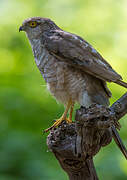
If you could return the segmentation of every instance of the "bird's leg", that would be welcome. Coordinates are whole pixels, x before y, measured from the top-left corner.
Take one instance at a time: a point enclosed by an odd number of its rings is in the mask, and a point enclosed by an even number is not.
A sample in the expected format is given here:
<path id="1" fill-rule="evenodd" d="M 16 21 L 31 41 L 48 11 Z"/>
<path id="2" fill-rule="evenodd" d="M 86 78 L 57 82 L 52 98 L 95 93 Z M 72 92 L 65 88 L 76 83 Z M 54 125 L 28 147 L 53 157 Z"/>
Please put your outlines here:
<path id="1" fill-rule="evenodd" d="M 70 117 L 66 118 L 66 120 L 68 123 L 72 123 L 72 115 L 74 107 L 74 103 L 72 103 L 71 106 L 69 114 L 69 116 Z"/>
<path id="2" fill-rule="evenodd" d="M 56 121 L 53 125 L 44 131 L 45 132 L 47 132 L 53 128 L 56 127 L 61 124 L 61 123 L 64 119 L 67 123 L 69 122 L 70 124 L 70 119 L 67 118 L 67 114 L 69 110 L 72 105 L 72 103 L 71 99 L 70 99 L 67 104 L 64 112 L 62 116 L 58 119 Z M 72 118 L 72 111 L 71 109 L 70 113 L 71 111 L 71 115 L 68 116 L 71 118 Z M 71 121 L 72 123 L 72 120 Z"/>

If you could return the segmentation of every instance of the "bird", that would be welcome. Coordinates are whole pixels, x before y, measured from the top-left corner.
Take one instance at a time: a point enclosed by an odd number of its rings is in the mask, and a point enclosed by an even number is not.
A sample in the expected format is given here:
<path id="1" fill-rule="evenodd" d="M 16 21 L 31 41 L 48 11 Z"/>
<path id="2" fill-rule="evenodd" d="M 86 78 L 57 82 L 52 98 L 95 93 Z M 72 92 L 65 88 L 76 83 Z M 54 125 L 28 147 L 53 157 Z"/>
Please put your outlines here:
<path id="1" fill-rule="evenodd" d="M 72 115 L 75 103 L 78 102 L 81 106 L 88 107 L 94 103 L 106 106 L 109 106 L 109 99 L 112 95 L 110 91 L 107 86 L 107 82 L 112 82 L 120 85 L 127 88 L 127 83 L 123 81 L 121 75 L 119 75 L 103 57 L 88 42 L 81 37 L 77 35 L 63 30 L 55 24 L 55 22 L 48 18 L 38 17 L 30 17 L 32 18 L 25 19 L 19 29 L 19 31 L 25 31 L 26 34 L 31 45 L 36 64 L 47 85 L 47 87 L 56 100 L 64 104 L 65 110 L 62 116 L 58 119 L 55 122 L 51 127 L 45 130 L 46 132 L 60 125 L 62 121 L 66 121 L 68 123 L 72 123 Z M 67 115 L 69 111 L 69 116 Z"/>
<path id="2" fill-rule="evenodd" d="M 64 104 L 66 108 L 62 116 L 54 123 L 53 127 L 57 126 L 64 120 L 68 122 L 72 122 L 72 116 L 73 108 L 76 101 L 82 106 L 88 107 L 92 104 L 95 103 L 107 106 L 109 105 L 109 98 L 111 97 L 111 93 L 107 86 L 106 82 L 113 82 L 118 84 L 127 88 L 127 83 L 123 82 L 121 77 L 109 64 L 89 43 L 79 36 L 68 32 L 64 31 L 60 28 L 51 20 L 47 18 L 37 17 L 33 17 L 27 19 L 23 21 L 22 26 L 20 26 L 19 31 L 25 31 L 31 45 L 36 64 L 39 70 L 46 82 L 48 88 L 51 93 L 56 99 Z M 70 108 L 69 118 L 67 118 L 67 114 Z"/>

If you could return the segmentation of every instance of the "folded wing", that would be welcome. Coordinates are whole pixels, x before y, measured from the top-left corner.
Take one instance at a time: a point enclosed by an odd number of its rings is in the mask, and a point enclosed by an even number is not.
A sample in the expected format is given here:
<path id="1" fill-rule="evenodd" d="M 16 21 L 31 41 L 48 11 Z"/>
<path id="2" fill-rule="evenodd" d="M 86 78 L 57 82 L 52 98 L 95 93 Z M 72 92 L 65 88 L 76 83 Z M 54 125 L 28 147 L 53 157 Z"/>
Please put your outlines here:
<path id="1" fill-rule="evenodd" d="M 56 31 L 51 31 L 51 32 L 47 34 L 45 33 L 43 38 L 45 46 L 49 51 L 49 52 L 55 56 L 61 61 L 65 61 L 69 64 L 86 72 L 102 80 L 110 82 L 114 82 L 121 81 L 122 77 L 116 72 L 112 69 L 112 68 L 96 50 L 88 43 L 80 37 L 76 35 L 60 30 L 54 30 Z"/>

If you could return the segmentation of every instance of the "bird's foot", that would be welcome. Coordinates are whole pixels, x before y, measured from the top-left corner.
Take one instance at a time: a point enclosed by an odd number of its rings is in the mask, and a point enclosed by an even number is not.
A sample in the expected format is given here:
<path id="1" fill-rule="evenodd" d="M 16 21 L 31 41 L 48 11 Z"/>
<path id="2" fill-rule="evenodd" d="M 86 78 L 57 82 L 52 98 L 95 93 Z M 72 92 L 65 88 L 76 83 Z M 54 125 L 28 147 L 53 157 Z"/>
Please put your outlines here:
<path id="1" fill-rule="evenodd" d="M 72 123 L 72 119 L 71 118 L 67 118 L 64 120 L 68 123 Z"/>
<path id="2" fill-rule="evenodd" d="M 68 123 L 72 123 L 72 120 L 71 119 L 66 117 L 67 118 L 60 117 L 62 118 L 57 119 L 53 125 L 45 130 L 43 131 L 46 132 L 47 132 L 54 128 L 58 126 L 63 122 L 61 121 L 66 121 Z"/>

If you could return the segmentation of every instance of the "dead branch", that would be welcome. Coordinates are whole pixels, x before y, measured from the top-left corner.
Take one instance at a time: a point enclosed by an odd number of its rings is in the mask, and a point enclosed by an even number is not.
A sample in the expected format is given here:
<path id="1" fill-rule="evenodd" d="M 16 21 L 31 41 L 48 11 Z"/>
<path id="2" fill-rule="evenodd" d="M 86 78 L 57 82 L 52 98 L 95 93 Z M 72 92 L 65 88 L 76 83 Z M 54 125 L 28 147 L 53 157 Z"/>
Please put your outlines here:
<path id="1" fill-rule="evenodd" d="M 119 122 L 120 118 L 124 116 L 127 112 L 127 92 L 109 108 L 100 105 L 94 104 L 88 108 L 81 107 L 76 113 L 75 123 L 71 124 L 67 124 L 64 122 L 56 129 L 52 129 L 47 139 L 47 144 L 49 148 L 54 154 L 58 160 L 62 168 L 66 171 L 68 175 L 70 180 L 98 180 L 95 168 L 94 169 L 93 158 L 99 151 L 102 147 L 107 145 L 111 142 L 113 138 L 120 149 L 127 159 L 127 151 L 121 140 L 117 130 L 115 129 L 120 129 L 120 125 Z"/>

